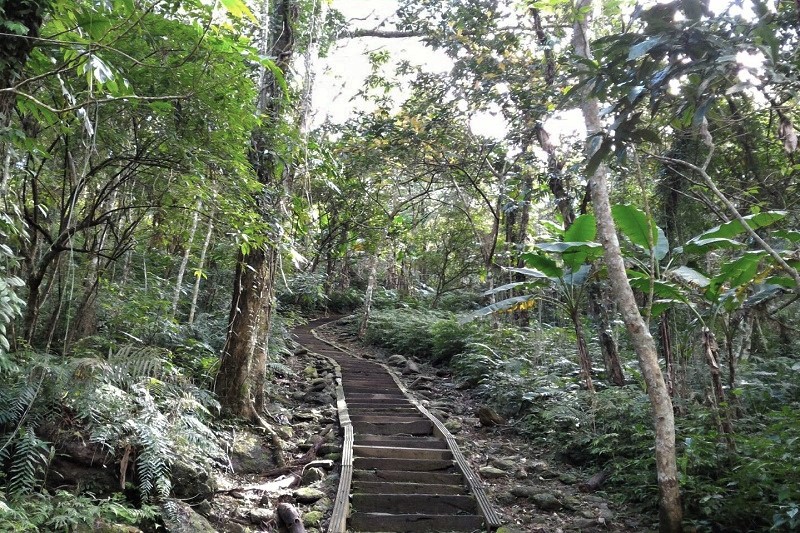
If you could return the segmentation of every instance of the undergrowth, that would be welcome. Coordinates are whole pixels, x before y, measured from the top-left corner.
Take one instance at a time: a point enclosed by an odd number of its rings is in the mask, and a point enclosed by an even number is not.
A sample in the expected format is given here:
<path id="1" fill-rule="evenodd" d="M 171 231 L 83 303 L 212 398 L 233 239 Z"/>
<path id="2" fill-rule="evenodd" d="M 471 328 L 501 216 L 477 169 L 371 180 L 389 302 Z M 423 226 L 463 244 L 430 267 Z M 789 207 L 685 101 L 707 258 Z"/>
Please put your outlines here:
<path id="1" fill-rule="evenodd" d="M 605 490 L 656 517 L 658 492 L 653 452 L 654 434 L 649 401 L 631 354 L 627 355 L 627 374 L 634 378 L 624 387 L 599 386 L 593 395 L 582 389 L 571 330 L 538 324 L 525 331 L 515 327 L 490 328 L 487 324 L 460 324 L 452 314 L 414 309 L 377 311 L 365 337 L 368 342 L 405 355 L 449 362 L 457 379 L 469 383 L 484 400 L 508 418 L 518 432 L 562 460 L 591 471 L 608 470 L 610 474 Z M 732 394 L 730 407 L 735 431 L 732 448 L 720 434 L 718 418 L 703 397 L 695 395 L 678 401 L 682 411 L 676 418 L 679 473 L 687 524 L 701 531 L 720 530 L 747 531 L 761 530 L 791 531 L 800 529 L 800 392 L 800 364 L 791 358 L 774 357 L 750 361 L 740 367 L 739 386 Z M 708 380 L 704 361 L 699 355 L 682 363 L 693 380 Z M 692 383 L 692 391 L 709 387 L 708 382 Z M 594 360 L 601 360 L 596 347 L 592 347 Z"/>
<path id="2" fill-rule="evenodd" d="M 211 393 L 194 385 L 172 362 L 172 353 L 162 348 L 127 344 L 103 354 L 85 352 L 82 357 L 57 358 L 30 351 L 16 352 L 0 373 L 0 462 L 4 467 L 0 479 L 5 501 L 3 519 L 22 524 L 29 522 L 45 526 L 61 520 L 53 530 L 68 530 L 67 524 L 81 516 L 108 513 L 129 515 L 130 520 L 137 520 L 151 512 L 146 504 L 163 502 L 171 493 L 170 468 L 178 460 L 206 467 L 226 456 L 207 423 L 219 406 Z M 127 509 L 116 497 L 97 499 L 90 495 L 55 492 L 53 498 L 47 499 L 46 483 L 50 463 L 57 452 L 50 440 L 58 442 L 70 435 L 77 435 L 101 449 L 120 474 L 118 489 L 135 480 L 140 500 L 146 505 L 138 510 Z M 32 512 L 31 501 L 38 501 L 37 508 L 53 507 L 49 519 Z"/>

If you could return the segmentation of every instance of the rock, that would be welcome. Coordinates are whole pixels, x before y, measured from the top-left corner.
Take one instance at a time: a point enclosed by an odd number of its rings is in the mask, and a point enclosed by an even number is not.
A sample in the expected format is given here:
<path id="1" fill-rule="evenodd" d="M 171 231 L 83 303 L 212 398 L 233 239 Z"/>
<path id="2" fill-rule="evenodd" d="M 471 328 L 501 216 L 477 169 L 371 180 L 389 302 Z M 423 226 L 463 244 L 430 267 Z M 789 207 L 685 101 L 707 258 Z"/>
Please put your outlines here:
<path id="1" fill-rule="evenodd" d="M 479 467 L 479 472 L 482 477 L 486 479 L 494 479 L 506 476 L 506 472 L 492 466 L 485 466 L 480 468 Z"/>
<path id="2" fill-rule="evenodd" d="M 398 367 L 405 366 L 407 363 L 407 358 L 399 354 L 391 355 L 387 360 L 387 364 Z"/>
<path id="3" fill-rule="evenodd" d="M 531 499 L 536 505 L 538 507 L 544 511 L 551 512 L 560 510 L 563 507 L 561 503 L 553 494 L 544 492 L 532 496 Z"/>
<path id="4" fill-rule="evenodd" d="M 182 501 L 174 499 L 168 499 L 162 506 L 162 514 L 166 529 L 170 533 L 216 533 L 216 529 L 211 524 L 208 520 L 196 512 L 186 503 Z"/>
<path id="5" fill-rule="evenodd" d="M 573 511 L 576 511 L 581 508 L 583 504 L 581 500 L 574 496 L 568 495 L 563 497 L 561 501 L 565 509 Z M 594 514 L 591 515 L 594 516 Z"/>
<path id="6" fill-rule="evenodd" d="M 260 437 L 252 433 L 245 431 L 237 433 L 232 445 L 230 453 L 230 460 L 234 472 L 238 474 L 249 474 L 267 471 L 274 468 L 271 451 L 265 448 Z"/>
<path id="7" fill-rule="evenodd" d="M 312 366 L 308 365 L 310 366 L 305 367 L 303 371 L 304 376 L 305 376 L 310 379 L 313 379 L 318 377 L 318 373 L 316 368 Z"/>
<path id="8" fill-rule="evenodd" d="M 506 420 L 495 411 L 487 406 L 481 406 L 476 410 L 475 414 L 479 419 L 482 426 L 487 427 L 506 424 Z"/>
<path id="9" fill-rule="evenodd" d="M 275 515 L 274 511 L 270 509 L 260 508 L 255 508 L 250 510 L 248 516 L 251 523 L 255 524 L 259 524 L 263 522 L 267 522 L 273 519 Z"/>
<path id="10" fill-rule="evenodd" d="M 418 374 L 420 373 L 420 369 L 418 364 L 413 361 L 409 360 L 406 362 L 406 366 L 402 373 L 406 374 Z"/>
<path id="11" fill-rule="evenodd" d="M 513 526 L 502 526 L 496 530 L 496 533 L 524 533 L 524 530 L 517 528 Z"/>
<path id="12" fill-rule="evenodd" d="M 504 471 L 510 471 L 514 469 L 516 462 L 508 459 L 496 458 L 489 458 L 489 464 L 495 467 Z"/>
<path id="13" fill-rule="evenodd" d="M 432 377 L 426 376 L 419 376 L 410 383 L 409 388 L 413 389 L 424 388 L 430 388 L 430 384 L 436 380 Z"/>
<path id="14" fill-rule="evenodd" d="M 303 355 L 308 353 L 308 349 L 303 346 L 299 346 L 294 349 L 292 353 L 296 356 Z"/>
<path id="15" fill-rule="evenodd" d="M 526 485 L 513 486 L 510 492 L 514 496 L 522 498 L 531 498 L 539 492 L 539 490 L 532 486 Z"/>
<path id="16" fill-rule="evenodd" d="M 318 392 L 324 390 L 327 384 L 327 380 L 324 378 L 316 378 L 311 381 L 310 387 L 309 387 L 311 391 Z"/>
<path id="17" fill-rule="evenodd" d="M 141 529 L 133 526 L 121 524 L 114 524 L 106 522 L 98 518 L 94 522 L 91 526 L 87 525 L 79 525 L 74 529 L 75 533 L 143 533 Z M 0 506 L 0 512 L 3 511 L 2 506 Z"/>
<path id="18" fill-rule="evenodd" d="M 321 468 L 313 467 L 311 468 L 306 468 L 303 473 L 302 480 L 302 485 L 309 485 L 321 480 L 325 477 L 325 472 Z"/>
<path id="19" fill-rule="evenodd" d="M 318 511 L 310 511 L 302 514 L 303 525 L 307 527 L 314 527 L 319 526 L 325 513 Z"/>
<path id="20" fill-rule="evenodd" d="M 515 504 L 516 498 L 511 494 L 503 492 L 496 495 L 496 501 L 500 504 L 505 506 Z"/>
<path id="21" fill-rule="evenodd" d="M 514 478 L 522 480 L 522 479 L 526 479 L 530 476 L 529 475 L 526 469 L 522 468 L 520 470 L 515 473 Z"/>
<path id="22" fill-rule="evenodd" d="M 315 503 L 313 505 L 312 509 L 318 511 L 325 513 L 333 507 L 333 503 L 331 499 L 327 497 L 323 497 Z"/>
<path id="23" fill-rule="evenodd" d="M 454 417 L 449 419 L 444 425 L 446 429 L 452 433 L 459 433 L 463 428 L 463 424 L 459 419 Z"/>
<path id="24" fill-rule="evenodd" d="M 206 470 L 197 464 L 193 464 L 178 458 L 172 464 L 170 476 L 172 483 L 172 490 L 175 497 L 192 502 L 192 503 L 207 499 L 213 495 L 218 489 L 217 482 Z"/>
<path id="25" fill-rule="evenodd" d="M 430 409 L 429 412 L 435 417 L 442 422 L 445 423 L 448 418 L 447 414 L 437 409 Z"/>
<path id="26" fill-rule="evenodd" d="M 314 410 L 308 411 L 298 411 L 292 414 L 294 419 L 301 422 L 306 421 L 315 421 L 319 419 L 321 414 Z"/>
<path id="27" fill-rule="evenodd" d="M 340 447 L 338 443 L 325 443 L 320 446 L 319 450 L 319 454 L 325 456 L 336 453 L 340 452 Z"/>
<path id="28" fill-rule="evenodd" d="M 570 529 L 579 530 L 588 529 L 593 528 L 599 525 L 598 519 L 593 518 L 581 518 L 574 520 L 570 526 Z"/>
<path id="29" fill-rule="evenodd" d="M 324 497 L 325 493 L 320 490 L 313 488 L 308 487 L 305 487 L 297 489 L 293 492 L 293 496 L 298 503 L 305 504 L 310 504 L 315 502 Z"/>

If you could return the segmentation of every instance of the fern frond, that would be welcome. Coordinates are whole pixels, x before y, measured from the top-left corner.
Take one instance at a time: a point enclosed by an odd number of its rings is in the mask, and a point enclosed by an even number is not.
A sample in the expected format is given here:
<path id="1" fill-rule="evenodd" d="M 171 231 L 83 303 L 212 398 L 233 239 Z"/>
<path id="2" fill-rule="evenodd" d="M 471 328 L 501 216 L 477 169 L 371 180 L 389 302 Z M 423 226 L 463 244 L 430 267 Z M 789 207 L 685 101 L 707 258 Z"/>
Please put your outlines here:
<path id="1" fill-rule="evenodd" d="M 44 471 L 50 460 L 51 450 L 49 444 L 43 441 L 36 436 L 32 428 L 24 427 L 18 433 L 13 445 L 14 449 L 12 454 L 8 477 L 8 492 L 13 495 L 21 495 L 32 491 L 36 486 L 39 474 Z"/>

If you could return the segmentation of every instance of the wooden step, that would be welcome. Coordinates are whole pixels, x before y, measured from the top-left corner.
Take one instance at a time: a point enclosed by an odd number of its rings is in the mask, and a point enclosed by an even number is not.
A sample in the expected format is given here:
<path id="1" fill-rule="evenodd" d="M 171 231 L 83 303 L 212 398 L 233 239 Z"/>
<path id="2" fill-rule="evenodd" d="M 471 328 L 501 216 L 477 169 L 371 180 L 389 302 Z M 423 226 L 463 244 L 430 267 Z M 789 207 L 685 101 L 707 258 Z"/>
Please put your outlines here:
<path id="1" fill-rule="evenodd" d="M 381 469 L 392 470 L 421 471 L 429 472 L 436 471 L 446 471 L 454 468 L 454 463 L 450 460 L 420 460 L 408 459 L 386 458 L 358 457 L 353 459 L 354 469 L 369 470 L 383 470 Z"/>
<path id="2" fill-rule="evenodd" d="M 447 515 L 443 516 L 410 514 L 400 515 L 389 515 L 381 513 L 369 513 L 353 512 L 350 518 L 350 526 L 354 531 L 365 532 L 425 532 L 429 533 L 434 531 L 438 532 L 465 531 L 470 532 L 483 529 L 483 517 L 475 515 Z"/>
<path id="3" fill-rule="evenodd" d="M 352 479 L 357 481 L 378 482 L 403 483 L 433 483 L 447 485 L 464 485 L 464 479 L 460 472 L 444 472 L 440 471 L 436 472 L 414 471 L 384 470 L 354 470 L 352 473 Z"/>
<path id="4" fill-rule="evenodd" d="M 454 515 L 461 513 L 474 513 L 476 509 L 475 499 L 471 496 L 443 494 L 377 494 L 355 493 L 351 499 L 351 504 L 354 511 L 369 513 L 407 514 Z"/>
<path id="5" fill-rule="evenodd" d="M 388 415 L 378 415 L 350 412 L 350 418 L 352 422 L 365 422 L 375 424 L 400 423 L 412 422 L 416 420 L 427 421 L 429 420 L 419 412 L 411 413 Z"/>
<path id="6" fill-rule="evenodd" d="M 450 494 L 454 495 L 469 494 L 466 486 L 462 484 L 458 485 L 451 485 L 420 483 L 394 482 L 364 481 L 355 480 L 352 484 L 353 493 L 382 494 Z"/>
<path id="7" fill-rule="evenodd" d="M 410 448 L 389 446 L 359 445 L 352 446 L 354 456 L 359 457 L 390 458 L 416 459 L 437 460 L 452 460 L 453 456 L 449 449 Z"/>
<path id="8" fill-rule="evenodd" d="M 365 422 L 353 422 L 353 428 L 356 433 L 379 435 L 394 435 L 398 434 L 407 435 L 431 435 L 433 431 L 433 424 L 427 420 L 420 420 L 412 422 L 401 422 L 382 424 L 376 424 Z"/>
<path id="9" fill-rule="evenodd" d="M 356 435 L 354 439 L 354 444 L 359 445 L 382 446 L 392 446 L 410 448 L 425 448 L 448 449 L 447 444 L 445 441 L 432 437 L 406 437 L 375 435 Z"/>

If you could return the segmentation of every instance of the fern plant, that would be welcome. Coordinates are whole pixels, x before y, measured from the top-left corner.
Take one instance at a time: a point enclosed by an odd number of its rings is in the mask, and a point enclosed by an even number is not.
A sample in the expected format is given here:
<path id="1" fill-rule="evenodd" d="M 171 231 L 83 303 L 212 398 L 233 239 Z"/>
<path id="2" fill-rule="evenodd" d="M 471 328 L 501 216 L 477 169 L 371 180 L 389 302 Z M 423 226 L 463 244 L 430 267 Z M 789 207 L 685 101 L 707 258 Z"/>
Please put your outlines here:
<path id="1" fill-rule="evenodd" d="M 170 467 L 177 458 L 206 467 L 225 455 L 207 424 L 218 405 L 212 394 L 193 385 L 171 361 L 171 353 L 165 349 L 145 346 L 123 345 L 103 356 L 57 359 L 39 354 L 23 353 L 14 361 L 14 370 L 0 374 L 0 461 L 5 467 L 5 488 L 10 496 L 31 494 L 41 482 L 55 448 L 38 438 L 36 431 L 46 423 L 51 427 L 60 427 L 66 419 L 79 426 L 92 442 L 99 444 L 124 467 L 132 462 L 142 501 L 162 501 L 170 495 Z M 122 482 L 127 481 L 127 468 L 121 468 Z"/>

